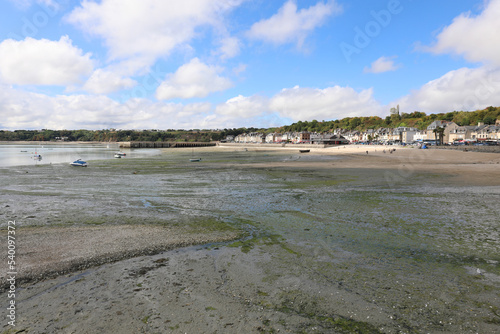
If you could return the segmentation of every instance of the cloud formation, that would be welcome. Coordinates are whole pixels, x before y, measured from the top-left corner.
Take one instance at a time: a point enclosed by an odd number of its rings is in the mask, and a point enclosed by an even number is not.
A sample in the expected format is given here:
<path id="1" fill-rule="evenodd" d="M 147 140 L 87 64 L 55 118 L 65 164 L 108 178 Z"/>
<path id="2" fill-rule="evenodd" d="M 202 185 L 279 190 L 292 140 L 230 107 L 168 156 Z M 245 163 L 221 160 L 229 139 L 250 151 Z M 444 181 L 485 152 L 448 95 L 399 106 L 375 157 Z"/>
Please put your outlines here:
<path id="1" fill-rule="evenodd" d="M 379 115 L 384 112 L 379 102 L 374 99 L 372 89 L 366 89 L 359 92 L 349 87 L 334 86 L 323 89 L 311 88 L 302 88 L 297 86 L 290 89 L 284 89 L 279 93 L 272 97 L 269 105 L 271 110 L 278 112 L 281 116 L 289 118 L 295 121 L 302 120 L 310 120 L 314 119 L 321 120 L 333 119 L 356 116 L 368 116 Z"/>
<path id="2" fill-rule="evenodd" d="M 491 105 L 500 105 L 500 69 L 494 68 L 481 67 L 479 68 L 463 68 L 451 71 L 439 78 L 428 82 L 419 89 L 412 92 L 408 95 L 393 103 L 398 104 L 407 112 L 418 111 L 429 113 L 433 113 L 448 112 L 453 110 L 462 111 L 469 111 L 482 109 Z"/>
<path id="3" fill-rule="evenodd" d="M 247 97 L 240 95 L 235 97 L 228 100 L 224 103 L 218 105 L 215 110 L 216 114 L 222 115 L 229 116 L 233 118 L 250 118 L 258 116 L 267 111 L 269 102 L 267 98 L 260 96 L 255 96 Z"/>
<path id="4" fill-rule="evenodd" d="M 190 62 L 180 67 L 175 73 L 168 75 L 165 81 L 161 83 L 156 92 L 157 99 L 162 100 L 166 100 L 178 98 L 186 99 L 193 98 L 200 98 L 208 96 L 211 93 L 225 90 L 232 87 L 232 83 L 229 79 L 218 75 L 221 69 L 217 67 L 204 64 L 197 58 L 193 58 Z"/>
<path id="5" fill-rule="evenodd" d="M 82 88 L 86 91 L 95 94 L 106 94 L 134 87 L 137 83 L 136 81 L 129 78 L 125 78 L 113 72 L 101 69 L 96 69 L 92 74 Z"/>
<path id="6" fill-rule="evenodd" d="M 188 43 L 195 37 L 197 28 L 205 25 L 218 26 L 223 19 L 226 12 L 239 5 L 242 0 L 186 0 L 182 1 L 132 0 L 103 0 L 99 2 L 84 0 L 79 7 L 75 9 L 67 16 L 66 20 L 88 34 L 102 38 L 108 49 L 108 60 L 114 61 L 132 58 L 141 59 L 136 70 L 152 65 L 157 58 L 168 55 L 176 48 Z M 119 8 L 119 15 L 116 14 Z"/>
<path id="7" fill-rule="evenodd" d="M 400 65 L 396 64 L 395 64 L 394 60 L 397 56 L 389 57 L 385 57 L 383 56 L 378 59 L 372 63 L 370 67 L 365 67 L 364 69 L 364 73 L 375 73 L 375 74 L 387 72 L 391 71 L 395 71 L 400 68 Z"/>
<path id="8" fill-rule="evenodd" d="M 269 18 L 253 24 L 247 34 L 248 38 L 259 40 L 270 43 L 275 44 L 296 43 L 298 47 L 301 47 L 306 37 L 316 28 L 322 25 L 328 16 L 341 11 L 341 7 L 334 2 L 336 1 L 320 2 L 306 9 L 297 10 L 296 0 L 289 0 L 279 9 L 278 13 Z"/>
<path id="9" fill-rule="evenodd" d="M 35 39 L 28 37 L 21 41 L 17 41 L 12 39 L 7 39 L 0 43 L 0 79 L 5 83 L 23 85 L 69 85 L 81 83 L 84 76 L 88 76 L 93 71 L 93 64 L 90 53 L 83 54 L 82 50 L 74 46 L 68 36 L 62 36 L 59 41 L 53 41 L 45 39 Z"/>
<path id="10" fill-rule="evenodd" d="M 470 12 L 465 13 L 455 18 L 451 24 L 443 29 L 438 35 L 435 45 L 422 48 L 424 50 L 438 54 L 456 54 L 464 56 L 465 59 L 472 62 L 481 62 L 500 66 L 500 34 L 497 33 L 500 31 L 500 0 L 492 0 L 487 3 L 482 13 L 476 16 L 472 16 Z"/>

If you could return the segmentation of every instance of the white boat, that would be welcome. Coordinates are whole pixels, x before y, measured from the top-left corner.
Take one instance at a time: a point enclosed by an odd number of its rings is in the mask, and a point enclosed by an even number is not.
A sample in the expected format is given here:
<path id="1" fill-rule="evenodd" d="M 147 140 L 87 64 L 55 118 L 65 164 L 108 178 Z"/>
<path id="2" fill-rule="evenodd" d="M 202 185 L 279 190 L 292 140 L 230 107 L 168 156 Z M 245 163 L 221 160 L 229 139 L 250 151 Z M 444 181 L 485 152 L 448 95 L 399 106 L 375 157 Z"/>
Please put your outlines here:
<path id="1" fill-rule="evenodd" d="M 83 161 L 80 159 L 77 160 L 69 164 L 72 166 L 81 167 L 86 167 L 88 166 L 87 162 Z"/>
<path id="2" fill-rule="evenodd" d="M 115 153 L 115 158 L 117 155 L 121 157 L 123 156 L 126 156 L 126 154 L 122 152 L 119 152 Z"/>
<path id="3" fill-rule="evenodd" d="M 39 160 L 38 161 L 42 160 L 42 156 L 39 154 L 34 154 L 32 158 L 35 160 Z"/>
<path id="4" fill-rule="evenodd" d="M 123 156 L 117 153 L 113 156 L 116 158 L 120 158 Z"/>

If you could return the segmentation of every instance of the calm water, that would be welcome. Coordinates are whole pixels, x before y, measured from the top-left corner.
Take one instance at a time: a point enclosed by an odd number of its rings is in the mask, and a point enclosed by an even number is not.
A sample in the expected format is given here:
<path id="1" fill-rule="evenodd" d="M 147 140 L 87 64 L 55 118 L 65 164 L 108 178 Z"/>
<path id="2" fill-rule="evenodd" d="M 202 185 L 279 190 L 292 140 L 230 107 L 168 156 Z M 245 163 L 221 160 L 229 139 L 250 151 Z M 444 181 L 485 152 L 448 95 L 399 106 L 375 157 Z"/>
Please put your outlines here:
<path id="1" fill-rule="evenodd" d="M 114 153 L 120 151 L 118 144 L 45 144 L 41 145 L 31 144 L 0 144 L 0 167 L 15 166 L 38 165 L 44 165 L 58 163 L 69 163 L 78 159 L 90 162 L 94 160 L 114 159 Z M 127 154 L 127 158 L 134 157 L 143 157 L 145 156 L 159 154 L 159 150 L 152 149 L 142 150 L 125 149 L 121 151 Z M 35 158 L 34 155 L 42 155 L 41 160 Z"/>

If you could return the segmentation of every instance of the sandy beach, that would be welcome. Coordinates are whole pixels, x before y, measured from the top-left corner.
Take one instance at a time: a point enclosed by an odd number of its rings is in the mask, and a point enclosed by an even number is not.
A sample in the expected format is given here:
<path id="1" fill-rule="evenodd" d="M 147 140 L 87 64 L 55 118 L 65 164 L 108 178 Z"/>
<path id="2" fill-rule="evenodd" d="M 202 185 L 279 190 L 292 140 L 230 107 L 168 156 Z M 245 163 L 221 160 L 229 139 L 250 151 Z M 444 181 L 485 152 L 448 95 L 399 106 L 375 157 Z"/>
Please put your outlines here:
<path id="1" fill-rule="evenodd" d="M 217 147 L 195 149 L 195 154 L 203 159 L 200 163 L 188 163 L 193 149 L 163 150 L 162 156 L 134 160 L 93 162 L 88 169 L 73 169 L 60 165 L 0 168 L 3 187 L 2 237 L 5 241 L 7 220 L 16 220 L 17 255 L 16 328 L 2 322 L 2 333 L 168 333 L 497 333 L 500 328 L 500 285 L 498 224 L 500 188 L 500 154 L 374 146 L 353 146 L 313 149 L 308 153 L 300 153 L 294 148 L 255 148 Z M 82 190 L 76 195 L 71 189 L 75 184 Z M 0 299 L 7 306 L 7 289 Z M 459 202 L 460 194 L 472 202 Z"/>

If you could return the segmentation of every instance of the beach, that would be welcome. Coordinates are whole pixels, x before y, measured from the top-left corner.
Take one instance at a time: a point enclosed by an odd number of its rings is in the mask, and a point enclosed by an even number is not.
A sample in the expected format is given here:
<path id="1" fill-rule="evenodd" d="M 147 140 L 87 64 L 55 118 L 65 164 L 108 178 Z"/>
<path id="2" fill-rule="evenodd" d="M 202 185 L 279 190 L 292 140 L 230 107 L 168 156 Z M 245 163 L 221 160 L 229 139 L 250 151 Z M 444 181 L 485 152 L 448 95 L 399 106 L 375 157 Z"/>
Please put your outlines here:
<path id="1" fill-rule="evenodd" d="M 2 322 L 3 333 L 125 333 L 496 333 L 500 328 L 500 238 L 498 232 L 500 188 L 500 154 L 442 150 L 423 150 L 393 146 L 344 146 L 313 149 L 301 154 L 297 148 L 235 147 L 215 147 L 191 149 L 163 149 L 160 155 L 143 158 L 93 161 L 88 168 L 72 168 L 64 164 L 0 168 L 2 187 L 2 239 L 7 240 L 7 221 L 15 221 L 17 247 L 16 328 Z M 7 307 L 7 276 L 3 276 L 2 302 Z M 7 262 L 6 246 L 2 261 Z M 194 156 L 202 161 L 188 162 Z"/>

